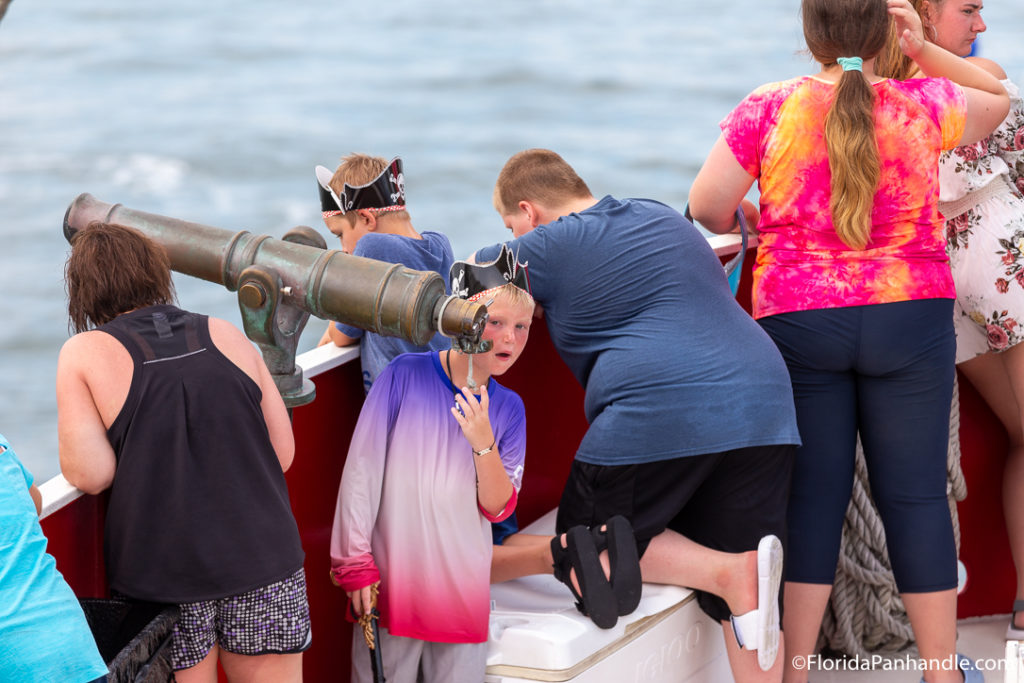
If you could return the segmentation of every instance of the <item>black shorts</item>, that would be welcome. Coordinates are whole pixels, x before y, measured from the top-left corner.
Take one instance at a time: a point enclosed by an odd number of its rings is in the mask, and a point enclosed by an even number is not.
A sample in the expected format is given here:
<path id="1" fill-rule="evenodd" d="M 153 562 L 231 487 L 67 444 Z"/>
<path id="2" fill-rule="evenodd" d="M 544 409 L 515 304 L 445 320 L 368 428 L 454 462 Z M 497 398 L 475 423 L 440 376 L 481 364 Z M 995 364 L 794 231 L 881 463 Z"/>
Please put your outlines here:
<path id="1" fill-rule="evenodd" d="M 652 538 L 669 528 L 706 547 L 726 552 L 742 552 L 755 550 L 761 537 L 773 533 L 786 545 L 786 512 L 796 446 L 781 445 L 744 448 L 723 452 L 633 465 L 603 466 L 574 461 L 559 506 L 556 523 L 558 534 L 578 524 L 594 526 L 617 514 L 626 516 L 634 527 L 641 557 Z M 698 601 L 705 613 L 718 621 L 727 620 L 731 612 L 723 599 L 697 590 Z"/>

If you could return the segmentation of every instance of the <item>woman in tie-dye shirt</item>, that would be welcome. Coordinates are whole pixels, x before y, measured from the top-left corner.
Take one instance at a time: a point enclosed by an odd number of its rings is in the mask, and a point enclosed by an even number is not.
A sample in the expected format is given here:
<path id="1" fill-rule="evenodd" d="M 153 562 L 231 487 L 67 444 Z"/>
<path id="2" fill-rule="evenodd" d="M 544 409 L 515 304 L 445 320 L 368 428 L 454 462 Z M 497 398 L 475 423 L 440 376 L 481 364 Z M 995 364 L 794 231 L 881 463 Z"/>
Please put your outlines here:
<path id="1" fill-rule="evenodd" d="M 997 80 L 923 39 L 920 21 L 907 0 L 803 0 L 804 33 L 809 49 L 821 66 L 820 74 L 759 87 L 722 122 L 722 134 L 693 185 L 689 202 L 694 217 L 713 232 L 733 230 L 733 211 L 756 179 L 760 192 L 759 248 L 754 272 L 753 313 L 781 350 L 791 373 L 801 438 L 790 496 L 784 618 L 788 682 L 807 681 L 807 671 L 793 668 L 794 655 L 812 655 L 835 573 L 844 515 L 851 494 L 857 434 L 862 438 L 872 491 L 884 523 L 892 566 L 922 658 L 946 662 L 955 654 L 956 554 L 944 487 L 949 407 L 952 393 L 954 342 L 951 317 L 954 289 L 946 256 L 938 196 L 938 158 L 941 151 L 986 136 L 1006 114 L 1009 99 Z M 885 45 L 891 14 L 897 21 L 903 47 L 929 76 L 950 77 L 972 86 L 963 88 L 940 77 L 900 83 L 876 76 L 873 61 Z M 928 670 L 926 681 L 961 680 L 958 671 Z"/>

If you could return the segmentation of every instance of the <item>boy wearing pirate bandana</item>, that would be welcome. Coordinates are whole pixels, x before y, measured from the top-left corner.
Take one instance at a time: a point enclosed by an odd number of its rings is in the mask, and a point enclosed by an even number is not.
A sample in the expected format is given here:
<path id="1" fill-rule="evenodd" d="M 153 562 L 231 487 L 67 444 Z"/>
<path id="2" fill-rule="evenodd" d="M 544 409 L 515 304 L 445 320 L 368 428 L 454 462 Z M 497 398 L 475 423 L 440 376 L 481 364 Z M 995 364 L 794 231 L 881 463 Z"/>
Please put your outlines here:
<path id="1" fill-rule="evenodd" d="M 396 157 L 390 163 L 383 158 L 360 154 L 347 155 L 333 174 L 324 166 L 316 166 L 316 172 L 324 222 L 329 231 L 340 239 L 343 251 L 358 256 L 399 264 L 415 270 L 436 271 L 446 280 L 453 261 L 452 251 L 448 238 L 443 234 L 429 231 L 417 232 L 413 226 L 406 205 L 402 160 Z M 395 337 L 383 336 L 341 323 L 331 322 L 317 345 L 333 343 L 341 347 L 360 343 L 364 385 L 367 390 L 386 365 L 399 353 L 448 349 L 451 343 L 438 333 L 424 348 Z"/>
<path id="2" fill-rule="evenodd" d="M 524 405 L 519 396 L 494 380 L 513 366 L 526 344 L 534 310 L 525 269 L 504 254 L 495 263 L 480 265 L 456 262 L 451 271 L 452 288 L 461 297 L 487 304 L 488 316 L 482 339 L 491 344 L 487 351 L 470 355 L 455 349 L 399 355 L 381 374 L 366 397 L 352 438 L 340 486 L 331 542 L 331 577 L 350 597 L 352 610 L 359 615 L 373 608 L 373 586 L 379 583 L 380 649 L 385 678 L 396 683 L 413 683 L 417 680 L 478 683 L 484 679 L 487 651 L 492 534 L 489 522 L 504 520 L 514 512 L 522 479 L 526 442 Z M 353 682 L 369 682 L 370 667 L 359 628 L 353 636 Z"/>
<path id="3" fill-rule="evenodd" d="M 589 428 L 578 448 L 558 510 L 556 533 L 624 515 L 635 529 L 643 581 L 694 587 L 703 611 L 721 623 L 736 681 L 767 681 L 781 678 L 778 601 L 787 500 L 794 452 L 799 441 L 788 371 L 774 343 L 734 300 L 721 264 L 699 231 L 674 209 L 653 200 L 596 198 L 575 171 L 554 151 L 534 149 L 515 154 L 499 173 L 493 201 L 513 240 L 477 251 L 475 258 L 484 263 L 506 247 L 530 264 L 532 294 L 543 310 L 553 344 L 586 391 L 585 410 Z"/>

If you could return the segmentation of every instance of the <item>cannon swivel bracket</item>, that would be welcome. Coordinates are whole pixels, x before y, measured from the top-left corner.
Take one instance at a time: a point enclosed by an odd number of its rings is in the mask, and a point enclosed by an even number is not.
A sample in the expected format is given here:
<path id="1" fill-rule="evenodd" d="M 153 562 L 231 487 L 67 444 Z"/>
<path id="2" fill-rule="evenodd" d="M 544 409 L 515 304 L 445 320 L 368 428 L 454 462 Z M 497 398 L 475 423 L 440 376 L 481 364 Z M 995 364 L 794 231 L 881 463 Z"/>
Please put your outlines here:
<path id="1" fill-rule="evenodd" d="M 247 336 L 258 345 L 268 368 L 288 409 L 310 403 L 315 397 L 315 387 L 311 381 L 303 378 L 302 369 L 295 364 L 297 344 L 303 329 L 309 317 L 309 313 L 298 307 L 282 302 L 282 296 L 290 295 L 290 288 L 282 287 L 281 279 L 273 269 L 259 265 L 250 265 L 243 270 L 238 279 L 238 298 L 244 330 Z"/>

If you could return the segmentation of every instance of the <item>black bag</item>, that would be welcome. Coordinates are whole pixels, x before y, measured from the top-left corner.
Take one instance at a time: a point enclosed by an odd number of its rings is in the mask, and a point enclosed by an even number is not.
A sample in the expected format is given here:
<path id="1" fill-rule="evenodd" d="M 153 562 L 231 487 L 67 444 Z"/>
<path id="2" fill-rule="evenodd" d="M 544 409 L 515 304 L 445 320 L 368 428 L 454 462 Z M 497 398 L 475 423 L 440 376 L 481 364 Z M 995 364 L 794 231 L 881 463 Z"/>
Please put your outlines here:
<path id="1" fill-rule="evenodd" d="M 118 599 L 83 598 L 79 600 L 101 655 L 109 668 L 108 683 L 162 683 L 174 680 L 173 670 L 167 652 L 173 629 L 179 617 L 179 608 L 175 605 Z"/>

